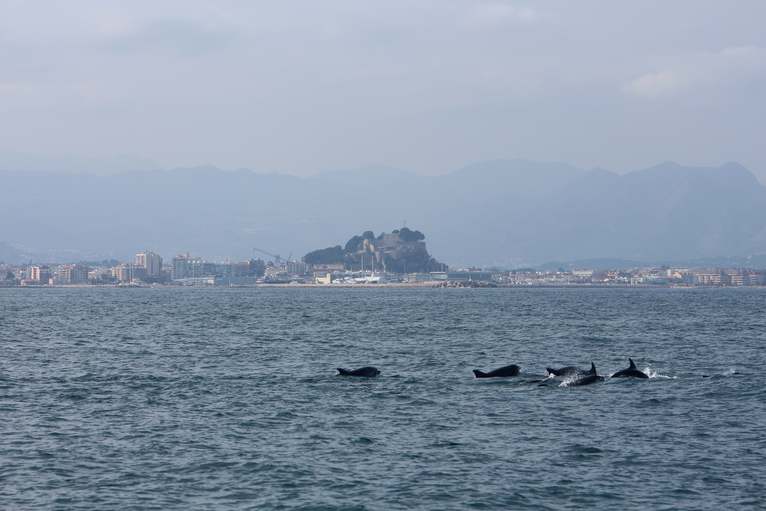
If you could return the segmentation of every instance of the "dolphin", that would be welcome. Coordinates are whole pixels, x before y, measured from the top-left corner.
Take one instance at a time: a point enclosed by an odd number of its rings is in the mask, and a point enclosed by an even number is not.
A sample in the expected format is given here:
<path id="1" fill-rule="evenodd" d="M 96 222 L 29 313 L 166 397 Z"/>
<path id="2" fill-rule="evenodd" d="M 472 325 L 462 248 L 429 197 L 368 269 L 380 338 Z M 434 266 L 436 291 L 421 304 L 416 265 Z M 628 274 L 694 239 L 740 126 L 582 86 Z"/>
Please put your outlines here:
<path id="1" fill-rule="evenodd" d="M 520 369 L 518 365 L 514 364 L 502 367 L 486 372 L 476 369 L 472 370 L 476 378 L 483 378 L 506 377 L 511 377 L 518 376 Z"/>
<path id="2" fill-rule="evenodd" d="M 596 368 L 594 363 L 592 361 L 591 369 L 581 377 L 569 383 L 568 386 L 580 386 L 595 383 L 599 381 L 603 381 L 604 377 L 597 374 Z"/>
<path id="3" fill-rule="evenodd" d="M 371 366 L 367 366 L 351 370 L 343 368 L 337 368 L 338 374 L 344 376 L 367 377 L 374 377 L 380 374 L 380 370 L 375 367 Z"/>
<path id="4" fill-rule="evenodd" d="M 649 378 L 647 374 L 637 369 L 635 364 L 633 360 L 629 357 L 629 368 L 624 369 L 617 372 L 611 376 L 612 378 L 621 377 Z"/>
<path id="5" fill-rule="evenodd" d="M 576 367 L 572 366 L 568 366 L 557 369 L 553 368 L 546 368 L 547 374 L 555 376 L 565 378 L 586 374 L 586 372 Z"/>

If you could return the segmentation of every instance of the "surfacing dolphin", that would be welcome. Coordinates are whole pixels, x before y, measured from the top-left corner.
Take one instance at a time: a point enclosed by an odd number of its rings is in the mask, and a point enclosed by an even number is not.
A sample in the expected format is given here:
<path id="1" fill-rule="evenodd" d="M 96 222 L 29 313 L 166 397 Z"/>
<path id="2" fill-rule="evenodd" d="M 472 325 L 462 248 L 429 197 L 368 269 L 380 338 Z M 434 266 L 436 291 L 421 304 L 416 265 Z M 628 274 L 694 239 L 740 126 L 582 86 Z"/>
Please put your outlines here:
<path id="1" fill-rule="evenodd" d="M 615 373 L 610 377 L 615 378 L 624 377 L 643 378 L 649 378 L 643 371 L 638 370 L 633 360 L 629 358 L 630 367 L 619 371 Z"/>
<path id="2" fill-rule="evenodd" d="M 374 377 L 380 374 L 380 370 L 375 367 L 371 366 L 367 366 L 359 368 L 353 370 L 342 368 L 337 368 L 338 374 L 344 376 L 367 377 Z"/>
<path id="3" fill-rule="evenodd" d="M 588 373 L 574 366 L 568 366 L 557 369 L 553 368 L 545 368 L 549 376 L 551 375 L 562 378 L 568 378 L 581 375 Z"/>
<path id="4" fill-rule="evenodd" d="M 584 375 L 568 383 L 568 386 L 581 386 L 590 384 L 595 383 L 599 381 L 603 381 L 604 377 L 597 374 L 596 368 L 594 363 L 592 361 L 591 369 Z"/>
<path id="5" fill-rule="evenodd" d="M 511 377 L 518 376 L 520 369 L 519 365 L 513 364 L 506 366 L 495 369 L 488 372 L 484 372 L 475 368 L 473 372 L 476 378 L 484 378 L 507 377 Z"/>

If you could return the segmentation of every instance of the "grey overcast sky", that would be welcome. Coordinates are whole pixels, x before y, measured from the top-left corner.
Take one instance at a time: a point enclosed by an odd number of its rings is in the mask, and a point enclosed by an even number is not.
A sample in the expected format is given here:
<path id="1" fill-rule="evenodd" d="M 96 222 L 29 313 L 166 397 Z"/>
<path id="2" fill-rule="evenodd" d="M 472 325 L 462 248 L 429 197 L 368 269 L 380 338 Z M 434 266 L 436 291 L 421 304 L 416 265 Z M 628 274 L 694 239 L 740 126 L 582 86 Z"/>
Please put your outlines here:
<path id="1" fill-rule="evenodd" d="M 385 165 L 431 174 L 445 172 L 474 161 L 510 157 L 559 161 L 626 171 L 670 159 L 686 164 L 718 164 L 732 159 L 741 162 L 766 182 L 766 28 L 765 1 L 521 1 L 415 0 L 231 1 L 223 0 L 107 1 L 57 1 L 0 0 L 0 167 L 65 167 L 75 161 L 105 172 L 124 165 L 169 167 L 205 164 L 304 174 L 330 169 Z"/>

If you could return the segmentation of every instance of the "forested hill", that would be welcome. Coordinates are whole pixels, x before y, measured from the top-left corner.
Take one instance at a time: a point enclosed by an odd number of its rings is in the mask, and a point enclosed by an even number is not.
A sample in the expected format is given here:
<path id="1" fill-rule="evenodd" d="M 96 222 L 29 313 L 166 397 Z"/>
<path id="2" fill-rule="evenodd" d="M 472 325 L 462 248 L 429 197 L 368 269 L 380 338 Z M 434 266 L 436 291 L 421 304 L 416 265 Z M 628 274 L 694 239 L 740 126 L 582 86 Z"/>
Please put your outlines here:
<path id="1" fill-rule="evenodd" d="M 372 231 L 366 231 L 360 235 L 356 235 L 349 239 L 344 246 L 338 245 L 312 251 L 304 256 L 304 262 L 314 265 L 322 265 L 343 264 L 345 268 L 350 270 L 365 269 L 402 273 L 438 271 L 446 269 L 446 265 L 438 262 L 426 252 L 425 235 L 419 231 L 404 227 L 388 233 L 382 233 L 376 237 Z"/>

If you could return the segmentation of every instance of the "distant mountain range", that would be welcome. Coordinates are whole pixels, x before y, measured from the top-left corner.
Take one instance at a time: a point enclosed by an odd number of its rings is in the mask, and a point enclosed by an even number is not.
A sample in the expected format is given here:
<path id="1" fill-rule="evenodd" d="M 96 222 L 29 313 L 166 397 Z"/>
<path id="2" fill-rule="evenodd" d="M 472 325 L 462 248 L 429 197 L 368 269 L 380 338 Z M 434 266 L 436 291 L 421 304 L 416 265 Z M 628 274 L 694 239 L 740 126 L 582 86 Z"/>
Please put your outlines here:
<path id="1" fill-rule="evenodd" d="M 406 224 L 425 233 L 430 252 L 445 263 L 515 267 L 555 261 L 578 261 L 598 258 L 641 262 L 694 260 L 722 257 L 737 258 L 766 253 L 766 190 L 747 169 L 733 162 L 717 167 L 685 167 L 671 162 L 621 175 L 600 169 L 587 171 L 565 164 L 501 160 L 474 164 L 442 176 L 422 176 L 389 168 L 327 173 L 307 178 L 205 167 L 103 176 L 0 172 L 0 242 L 0 258 L 10 261 L 43 256 L 54 259 L 125 257 L 147 247 L 167 257 L 185 251 L 215 259 L 251 257 L 255 246 L 282 255 L 301 255 L 317 247 L 332 246 L 351 232 L 388 231 Z"/>

